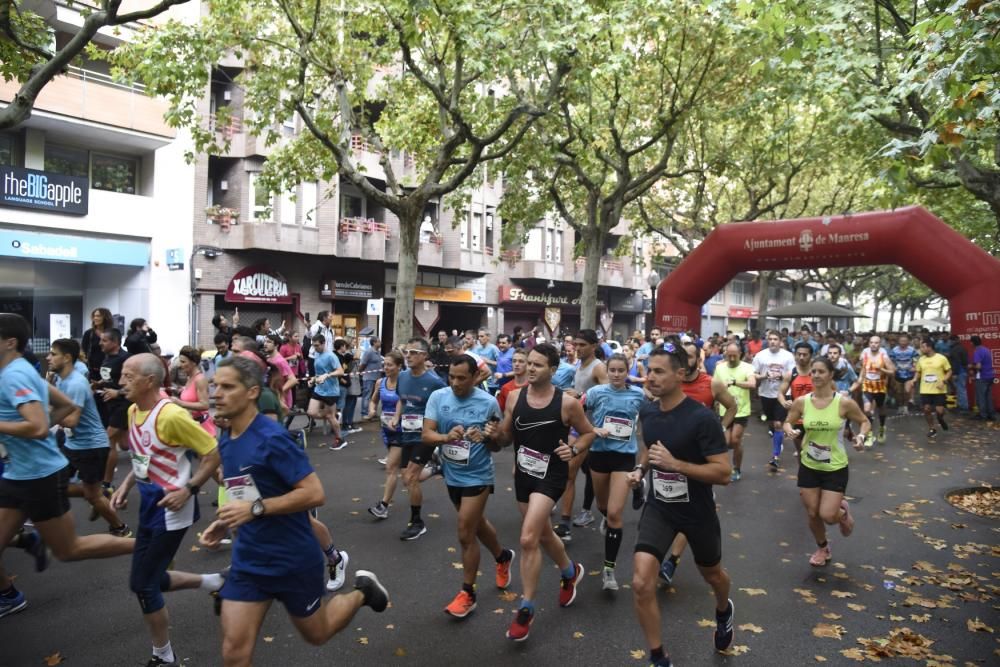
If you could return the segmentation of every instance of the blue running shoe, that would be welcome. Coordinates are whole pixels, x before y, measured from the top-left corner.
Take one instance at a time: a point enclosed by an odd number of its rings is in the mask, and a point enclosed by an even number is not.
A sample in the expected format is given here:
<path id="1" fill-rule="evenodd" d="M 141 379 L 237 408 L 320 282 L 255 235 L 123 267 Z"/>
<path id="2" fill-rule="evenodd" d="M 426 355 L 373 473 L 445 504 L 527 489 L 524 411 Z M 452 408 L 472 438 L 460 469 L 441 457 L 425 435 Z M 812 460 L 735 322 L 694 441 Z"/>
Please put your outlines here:
<path id="1" fill-rule="evenodd" d="M 672 579 L 676 571 L 676 563 L 674 562 L 668 557 L 661 564 L 659 575 L 667 584 L 672 584 Z"/>
<path id="2" fill-rule="evenodd" d="M 44 542 L 38 533 L 33 532 L 30 537 L 25 537 L 32 540 L 30 545 L 25 547 L 25 551 L 34 558 L 36 571 L 41 572 L 48 568 L 49 560 L 49 556 L 48 549 Z"/>
<path id="3" fill-rule="evenodd" d="M 16 597 L 10 598 L 0 597 L 0 618 L 22 611 L 28 605 L 25 596 L 18 590 Z"/>
<path id="4" fill-rule="evenodd" d="M 731 599 L 729 599 L 727 609 L 722 615 L 716 613 L 717 627 L 714 634 L 714 640 L 716 651 L 725 651 L 732 643 L 734 635 L 734 605 Z"/>

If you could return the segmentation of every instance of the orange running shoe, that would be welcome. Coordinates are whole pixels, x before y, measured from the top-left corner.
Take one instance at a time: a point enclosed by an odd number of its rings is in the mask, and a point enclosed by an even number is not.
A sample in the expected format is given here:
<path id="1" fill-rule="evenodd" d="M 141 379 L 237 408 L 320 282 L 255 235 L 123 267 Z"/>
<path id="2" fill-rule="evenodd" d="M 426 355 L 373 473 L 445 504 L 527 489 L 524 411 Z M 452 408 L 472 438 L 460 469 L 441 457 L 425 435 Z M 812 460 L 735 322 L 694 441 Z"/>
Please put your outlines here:
<path id="1" fill-rule="evenodd" d="M 511 555 L 507 561 L 496 563 L 496 585 L 498 589 L 505 590 L 509 587 L 512 578 L 511 573 L 512 564 L 516 555 L 514 551 L 510 549 L 503 549 Z"/>
<path id="2" fill-rule="evenodd" d="M 464 618 L 470 614 L 476 607 L 476 602 L 472 595 L 462 589 L 445 609 L 444 612 L 456 618 Z"/>

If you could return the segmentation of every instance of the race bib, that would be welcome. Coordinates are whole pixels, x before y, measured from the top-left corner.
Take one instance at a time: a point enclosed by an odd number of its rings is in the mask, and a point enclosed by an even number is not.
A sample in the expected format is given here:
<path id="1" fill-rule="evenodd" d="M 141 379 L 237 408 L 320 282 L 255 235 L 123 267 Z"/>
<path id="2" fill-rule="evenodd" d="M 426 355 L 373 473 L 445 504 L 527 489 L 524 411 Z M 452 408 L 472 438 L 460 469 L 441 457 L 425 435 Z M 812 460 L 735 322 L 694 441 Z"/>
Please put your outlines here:
<path id="1" fill-rule="evenodd" d="M 422 430 L 423 420 L 423 416 L 419 414 L 403 414 L 401 422 L 403 431 L 410 432 L 418 432 Z"/>
<path id="2" fill-rule="evenodd" d="M 929 384 L 936 383 L 938 379 L 936 374 L 927 374 L 923 376 L 924 382 Z"/>
<path id="3" fill-rule="evenodd" d="M 455 440 L 447 443 L 441 446 L 441 454 L 448 462 L 457 465 L 464 466 L 468 464 L 471 450 L 471 442 L 462 440 Z"/>
<path id="4" fill-rule="evenodd" d="M 544 454 L 523 446 L 518 449 L 517 456 L 517 464 L 519 469 L 527 475 L 540 479 L 546 476 L 550 458 L 550 454 Z"/>
<path id="5" fill-rule="evenodd" d="M 807 446 L 807 455 L 814 461 L 825 463 L 829 463 L 831 459 L 831 447 L 813 442 L 809 442 Z"/>
<path id="6" fill-rule="evenodd" d="M 618 440 L 627 441 L 631 438 L 633 431 L 633 421 L 628 419 L 619 417 L 607 416 L 604 421 L 603 428 L 607 430 L 609 438 Z"/>
<path id="7" fill-rule="evenodd" d="M 392 422 L 395 415 L 392 413 L 383 413 L 381 416 L 381 423 L 384 428 L 389 430 L 393 430 Z"/>
<path id="8" fill-rule="evenodd" d="M 131 457 L 133 472 L 138 479 L 147 479 L 150 456 L 132 452 Z"/>
<path id="9" fill-rule="evenodd" d="M 869 371 L 866 374 L 866 379 L 873 381 L 877 381 L 881 378 L 881 374 L 877 372 Z"/>
<path id="10" fill-rule="evenodd" d="M 653 470 L 652 473 L 654 496 L 659 501 L 668 503 L 685 502 L 689 501 L 688 483 L 685 475 L 678 473 Z"/>
<path id="11" fill-rule="evenodd" d="M 239 501 L 252 502 L 262 497 L 261 496 L 251 475 L 247 474 L 224 479 L 227 501 Z"/>

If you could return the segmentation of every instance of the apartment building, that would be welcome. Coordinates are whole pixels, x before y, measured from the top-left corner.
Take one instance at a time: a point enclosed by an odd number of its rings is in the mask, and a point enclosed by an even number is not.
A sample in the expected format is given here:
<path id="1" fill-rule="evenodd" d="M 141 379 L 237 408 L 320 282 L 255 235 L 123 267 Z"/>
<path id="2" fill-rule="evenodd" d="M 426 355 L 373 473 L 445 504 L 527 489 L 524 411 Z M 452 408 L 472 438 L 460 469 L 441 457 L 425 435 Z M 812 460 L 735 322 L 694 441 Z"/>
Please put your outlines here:
<path id="1" fill-rule="evenodd" d="M 68 336 L 79 338 L 90 325 L 90 312 L 98 306 L 110 309 L 122 327 L 135 317 L 146 318 L 164 341 L 164 347 L 175 348 L 188 340 L 189 321 L 186 247 L 191 236 L 190 202 L 193 171 L 183 160 L 184 143 L 164 121 L 166 102 L 148 97 L 141 85 L 122 85 L 111 79 L 106 62 L 84 59 L 46 85 L 29 120 L 15 130 L 0 133 L 0 311 L 20 313 L 34 324 L 34 351 L 47 352 L 50 339 Z M 66 43 L 82 24 L 81 4 L 38 0 L 29 7 L 45 19 L 57 47 Z M 131 25 L 95 36 L 95 45 L 111 50 L 134 33 Z M 0 106 L 9 102 L 18 88 L 17 83 L 0 79 Z M 190 10 L 181 5 L 170 16 Z"/>

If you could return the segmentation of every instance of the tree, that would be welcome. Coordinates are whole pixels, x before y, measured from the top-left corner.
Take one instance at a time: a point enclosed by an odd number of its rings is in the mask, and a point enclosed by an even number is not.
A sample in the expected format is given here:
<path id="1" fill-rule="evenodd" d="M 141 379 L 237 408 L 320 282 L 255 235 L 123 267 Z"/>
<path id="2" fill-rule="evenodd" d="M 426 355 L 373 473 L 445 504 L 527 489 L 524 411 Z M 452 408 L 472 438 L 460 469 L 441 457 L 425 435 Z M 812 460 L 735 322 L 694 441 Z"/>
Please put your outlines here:
<path id="1" fill-rule="evenodd" d="M 731 41 L 741 29 L 727 3 L 671 2 L 664 0 L 621 0 L 603 3 L 590 25 L 580 28 L 578 65 L 567 80 L 556 112 L 541 120 L 518 151 L 504 163 L 508 186 L 501 208 L 504 218 L 530 227 L 547 215 L 556 215 L 576 231 L 579 241 L 574 251 L 586 261 L 581 297 L 581 325 L 588 328 L 596 322 L 597 283 L 609 232 L 618 225 L 628 207 L 662 179 L 674 179 L 697 168 L 678 162 L 675 150 L 686 120 L 711 99 L 720 99 L 734 90 L 728 87 L 740 71 L 743 56 Z M 524 227 L 507 226 L 508 239 L 521 233 Z"/>
<path id="2" fill-rule="evenodd" d="M 141 42 L 115 55 L 119 70 L 138 74 L 155 94 L 165 95 L 171 103 L 168 122 L 191 131 L 198 151 L 218 151 L 227 141 L 205 123 L 202 107 L 212 66 L 232 51 L 248 65 L 239 83 L 245 88 L 245 106 L 252 111 L 249 131 L 277 140 L 268 130 L 283 120 L 298 114 L 307 130 L 276 149 L 264 167 L 262 179 L 274 192 L 303 180 L 337 174 L 398 217 L 401 236 L 393 335 L 398 342 L 411 336 L 420 222 L 428 202 L 458 190 L 480 164 L 506 156 L 550 105 L 560 89 L 572 59 L 575 27 L 583 14 L 579 8 L 554 1 L 513 5 L 470 0 L 439 0 L 431 4 L 392 0 L 332 8 L 321 0 L 213 0 L 209 15 L 196 25 L 173 23 L 145 34 Z M 351 139 L 357 134 L 379 154 L 385 177 L 384 186 L 364 171 L 351 154 Z M 394 171 L 389 150 L 404 150 L 416 158 L 416 173 L 404 179 Z M 223 108 L 219 124 L 227 122 Z"/>
<path id="3" fill-rule="evenodd" d="M 97 9 L 81 6 L 84 21 L 78 30 L 64 46 L 58 49 L 52 49 L 49 31 L 42 17 L 11 0 L 0 0 L 0 72 L 4 79 L 18 81 L 21 85 L 10 104 L 0 110 L 0 130 L 12 129 L 30 118 L 36 100 L 45 85 L 58 75 L 90 45 L 95 35 L 102 29 L 123 25 L 159 16 L 174 6 L 184 4 L 190 0 L 163 0 L 145 9 L 120 14 L 122 0 L 101 0 Z"/>

